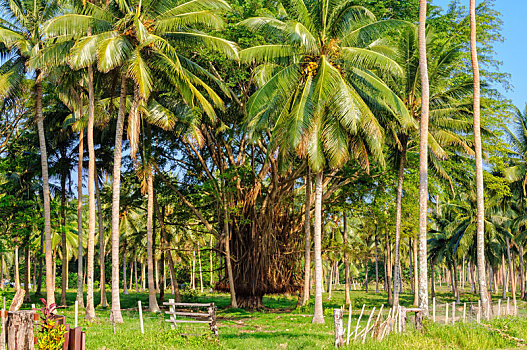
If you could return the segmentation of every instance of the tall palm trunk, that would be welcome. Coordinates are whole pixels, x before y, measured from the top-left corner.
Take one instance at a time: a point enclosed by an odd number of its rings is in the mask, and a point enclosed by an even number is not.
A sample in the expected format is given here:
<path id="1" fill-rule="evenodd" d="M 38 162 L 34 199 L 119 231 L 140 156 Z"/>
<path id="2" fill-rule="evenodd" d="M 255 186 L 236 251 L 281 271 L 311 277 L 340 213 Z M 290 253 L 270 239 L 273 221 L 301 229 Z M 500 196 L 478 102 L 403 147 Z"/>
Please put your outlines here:
<path id="1" fill-rule="evenodd" d="M 387 223 L 385 221 L 385 233 L 386 253 L 385 258 L 386 262 L 385 263 L 386 267 L 385 282 L 385 288 L 387 292 L 387 302 L 389 305 L 393 305 L 393 299 L 391 281 L 392 283 L 392 277 L 391 254 L 391 247 L 388 230 Z"/>
<path id="2" fill-rule="evenodd" d="M 520 298 L 524 300 L 525 294 L 525 285 L 524 278 L 525 280 L 524 271 L 524 265 L 523 248 L 522 244 L 518 244 L 519 252 L 519 259 L 520 267 L 519 265 L 520 273 L 520 294 L 521 292 Z M 489 281 L 490 286 L 491 285 L 492 281 Z"/>
<path id="3" fill-rule="evenodd" d="M 120 100 L 116 128 L 113 170 L 112 197 L 112 274 L 112 298 L 111 317 L 114 323 L 123 323 L 120 307 L 119 259 L 119 226 L 120 204 L 120 186 L 121 162 L 122 142 L 125 108 L 126 110 L 127 83 L 126 76 L 123 72 L 121 77 Z"/>
<path id="4" fill-rule="evenodd" d="M 394 263 L 396 267 L 400 265 L 400 252 L 401 230 L 402 202 L 403 186 L 405 165 L 406 163 L 406 149 L 407 145 L 406 140 L 406 136 L 402 135 L 400 138 L 402 146 L 400 163 L 399 166 L 398 181 L 396 197 L 396 219 L 395 238 L 395 242 Z M 395 306 L 399 305 L 399 289 L 401 282 L 400 268 L 396 268 L 394 275 L 394 285 L 393 302 Z"/>
<path id="5" fill-rule="evenodd" d="M 2 252 L 0 252 L 0 290 L 4 290 L 4 253 Z"/>
<path id="6" fill-rule="evenodd" d="M 350 283 L 349 285 L 350 276 L 348 256 L 347 249 L 347 219 L 345 211 L 343 214 L 343 234 L 344 250 L 345 248 L 344 254 L 344 258 L 345 280 L 345 304 L 348 305 L 351 303 L 350 296 Z M 378 291 L 378 283 L 377 285 L 377 293 Z"/>
<path id="7" fill-rule="evenodd" d="M 88 236 L 87 259 L 87 293 L 86 314 L 86 318 L 89 322 L 95 318 L 94 291 L 94 272 L 95 236 L 95 222 L 96 218 L 95 205 L 95 193 L 94 189 L 95 179 L 95 156 L 93 135 L 94 129 L 95 98 L 94 93 L 93 69 L 90 65 L 88 68 L 88 89 L 89 99 L 87 135 L 88 149 L 89 156 L 88 177 Z"/>
<path id="8" fill-rule="evenodd" d="M 322 206 L 323 184 L 323 172 L 319 171 L 315 176 L 315 195 L 314 240 L 314 258 L 315 268 L 314 272 L 315 282 L 315 300 L 314 313 L 312 323 L 317 323 L 324 324 L 323 305 L 323 299 L 322 295 L 323 291 L 323 272 L 321 250 L 322 222 Z"/>
<path id="9" fill-rule="evenodd" d="M 39 270 L 38 276 L 37 279 L 36 295 L 40 296 L 41 294 L 42 283 L 43 271 L 43 260 L 42 256 L 44 255 L 44 238 L 45 234 L 43 229 L 40 238 L 40 253 L 38 258 Z"/>
<path id="10" fill-rule="evenodd" d="M 377 225 L 376 227 L 374 239 L 374 241 L 375 247 L 374 245 L 375 255 L 375 269 L 376 287 L 376 293 L 379 293 L 379 277 L 378 258 L 378 251 L 377 232 Z M 349 273 L 349 264 L 348 266 L 348 275 Z"/>
<path id="11" fill-rule="evenodd" d="M 148 198 L 147 207 L 147 254 L 148 276 L 149 304 L 149 308 L 150 312 L 160 312 L 156 297 L 156 293 L 154 279 L 153 252 L 153 223 L 154 201 L 153 174 L 152 169 L 148 169 L 147 180 L 147 194 Z"/>
<path id="12" fill-rule="evenodd" d="M 104 232 L 102 212 L 102 206 L 100 194 L 100 187 L 98 177 L 96 174 L 95 180 L 96 199 L 97 203 L 98 220 L 99 242 L 99 253 L 100 275 L 100 304 L 102 308 L 107 308 L 108 305 L 105 287 L 106 285 L 105 257 L 105 251 Z M 96 171 L 97 175 L 97 168 Z"/>
<path id="13" fill-rule="evenodd" d="M 311 210 L 311 176 L 309 168 L 306 175 L 305 190 L 305 218 L 304 222 L 305 240 L 304 265 L 304 284 L 302 305 L 304 306 L 308 303 L 310 296 L 310 286 L 311 258 L 311 216 L 310 218 Z"/>
<path id="14" fill-rule="evenodd" d="M 19 272 L 20 274 L 19 261 L 19 247 L 20 246 L 16 245 L 14 251 L 14 258 L 15 286 L 15 291 L 17 291 L 18 292 L 20 288 L 20 279 Z"/>
<path id="15" fill-rule="evenodd" d="M 54 293 L 55 289 L 55 283 L 53 275 L 53 262 L 51 236 L 51 218 L 50 201 L 49 182 L 48 169 L 47 154 L 43 120 L 42 101 L 43 92 L 42 89 L 42 72 L 39 70 L 36 71 L 35 90 L 35 102 L 37 125 L 38 131 L 42 173 L 43 189 L 43 200 L 44 222 L 45 246 L 46 276 L 46 297 L 48 305 L 56 302 Z"/>
<path id="16" fill-rule="evenodd" d="M 420 175 L 419 194 L 419 307 L 425 311 L 420 317 L 428 315 L 428 297 L 427 256 L 427 211 L 428 189 L 428 135 L 429 113 L 429 85 L 427 63 L 426 38 L 426 30 L 427 0 L 420 0 L 419 25 L 418 33 L 419 39 L 419 61 L 421 81 L 421 88 L 422 92 L 421 103 L 420 140 L 420 164 L 419 171 Z"/>
<path id="17" fill-rule="evenodd" d="M 66 216 L 65 212 L 66 200 L 66 176 L 63 174 L 61 174 L 61 180 L 60 178 L 61 186 L 61 206 L 60 210 L 61 220 L 61 228 L 62 262 L 62 269 L 61 271 L 62 275 L 61 298 L 60 304 L 63 306 L 66 306 L 66 296 L 68 275 L 67 271 L 68 257 L 67 251 L 66 228 L 65 229 L 66 221 Z"/>
<path id="18" fill-rule="evenodd" d="M 26 303 L 31 301 L 30 294 L 30 265 L 31 267 L 30 258 L 30 251 L 29 242 L 27 242 L 25 246 L 24 252 L 25 254 L 25 266 L 24 287 L 25 291 L 24 302 L 27 302 Z"/>
<path id="19" fill-rule="evenodd" d="M 476 38 L 476 25 L 475 0 L 470 0 L 470 46 L 474 86 L 473 124 L 474 134 L 475 159 L 476 167 L 476 188 L 477 210 L 477 228 L 476 232 L 477 238 L 477 261 L 479 289 L 480 297 L 484 315 L 489 315 L 488 300 L 488 296 L 486 280 L 484 248 L 484 199 L 482 155 L 480 117 L 480 87 L 479 68 L 477 55 Z"/>
<path id="20" fill-rule="evenodd" d="M 84 308 L 83 269 L 83 238 L 82 215 L 82 203 L 83 199 L 82 182 L 83 158 L 84 146 L 83 148 L 84 136 L 84 132 L 82 128 L 79 134 L 78 157 L 78 191 L 77 195 L 78 199 L 77 208 L 78 247 L 77 270 L 78 275 L 77 278 L 77 295 L 76 299 L 78 303 L 79 307 Z M 82 118 L 82 105 L 79 108 L 79 119 Z"/>
<path id="21" fill-rule="evenodd" d="M 512 257 L 511 259 L 510 242 L 509 237 L 506 237 L 507 253 L 508 263 L 508 267 L 509 271 L 508 273 L 510 277 L 510 283 L 513 301 L 514 305 L 516 302 L 516 285 L 514 281 L 515 277 L 513 266 Z"/>

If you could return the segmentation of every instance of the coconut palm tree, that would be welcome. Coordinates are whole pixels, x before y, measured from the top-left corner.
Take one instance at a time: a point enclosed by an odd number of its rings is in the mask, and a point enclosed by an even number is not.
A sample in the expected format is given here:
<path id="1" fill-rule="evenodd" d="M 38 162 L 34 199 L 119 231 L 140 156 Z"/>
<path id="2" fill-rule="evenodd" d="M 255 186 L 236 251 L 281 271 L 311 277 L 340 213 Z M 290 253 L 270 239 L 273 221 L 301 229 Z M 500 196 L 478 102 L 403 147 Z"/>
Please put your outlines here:
<path id="1" fill-rule="evenodd" d="M 467 80 L 452 84 L 452 77 L 455 73 L 461 52 L 457 46 L 439 40 L 430 28 L 427 33 L 427 53 L 434 52 L 433 59 L 429 62 L 430 100 L 430 121 L 428 133 L 428 157 L 429 163 L 435 172 L 452 186 L 452 181 L 440 162 L 447 159 L 450 151 L 456 151 L 472 155 L 473 151 L 465 136 L 472 127 L 472 122 L 468 107 L 463 99 L 472 92 L 472 82 Z M 412 25 L 402 32 L 397 44 L 397 59 L 403 70 L 403 75 L 390 84 L 394 92 L 404 101 L 409 114 L 414 118 L 416 126 L 421 112 L 420 100 L 421 86 L 419 79 L 419 70 L 418 35 L 417 26 Z M 416 152 L 416 147 L 414 129 L 403 129 L 396 124 L 391 125 L 393 140 L 389 143 L 394 143 L 394 159 L 397 164 L 398 174 L 396 197 L 396 215 L 394 256 L 395 266 L 399 266 L 400 256 L 401 223 L 403 188 L 404 175 L 407 161 L 407 154 Z M 394 269 L 394 304 L 398 305 L 400 276 L 399 269 Z"/>
<path id="2" fill-rule="evenodd" d="M 47 154 L 42 107 L 42 99 L 43 93 L 42 84 L 45 73 L 41 70 L 30 70 L 28 64 L 31 57 L 38 53 L 44 45 L 43 24 L 55 16 L 59 8 L 57 1 L 15 1 L 7 0 L 3 7 L 4 11 L 4 18 L 0 26 L 0 41 L 3 45 L 3 51 L 9 58 L 3 63 L 0 81 L 0 94 L 4 97 L 16 91 L 26 75 L 30 74 L 34 76 L 35 118 L 38 130 L 41 160 L 43 189 L 44 228 L 45 240 L 46 280 L 47 303 L 55 303 L 55 298 L 54 294 L 55 286 L 52 273 L 53 267 L 51 241 L 51 224 L 50 197 Z"/>
<path id="3" fill-rule="evenodd" d="M 484 315 L 489 316 L 488 295 L 487 290 L 485 266 L 485 241 L 484 243 L 485 223 L 484 191 L 483 184 L 483 165 L 482 161 L 481 136 L 480 105 L 480 84 L 478 58 L 477 56 L 475 0 L 470 0 L 470 48 L 472 65 L 474 89 L 473 114 L 474 145 L 475 151 L 476 173 L 477 218 L 477 258 L 478 278 L 480 297 Z"/>
<path id="4" fill-rule="evenodd" d="M 315 278 L 315 310 L 312 323 L 323 323 L 321 238 L 322 214 L 323 173 L 325 167 L 338 168 L 352 156 L 360 159 L 367 167 L 369 154 L 380 160 L 383 134 L 381 126 L 366 102 L 377 101 L 377 107 L 392 111 L 391 115 L 406 123 L 410 119 L 403 103 L 373 71 L 383 74 L 401 74 L 401 69 L 395 61 L 382 53 L 387 49 L 385 43 L 378 40 L 384 30 L 392 30 L 404 23 L 397 21 L 376 21 L 375 16 L 363 7 L 352 6 L 352 0 L 339 3 L 323 0 L 312 1 L 295 0 L 284 3 L 288 16 L 285 20 L 269 17 L 255 17 L 242 21 L 241 25 L 277 39 L 281 44 L 262 45 L 242 50 L 240 56 L 244 62 L 254 62 L 260 64 L 255 75 L 260 89 L 251 96 L 247 104 L 247 125 L 251 134 L 267 129 L 271 131 L 270 148 L 278 148 L 284 159 L 292 153 L 307 157 L 309 166 L 315 177 L 314 244 Z"/>
<path id="5" fill-rule="evenodd" d="M 112 318 L 117 322 L 122 322 L 119 295 L 119 198 L 122 137 L 128 87 L 128 80 L 132 81 L 132 91 L 136 107 L 130 111 L 128 135 L 130 140 L 132 157 L 136 153 L 139 139 L 140 111 L 145 104 L 154 87 L 153 80 L 163 74 L 165 82 L 175 88 L 180 97 L 189 105 L 198 107 L 213 119 L 215 115 L 213 106 L 222 107 L 222 102 L 216 93 L 202 80 L 195 74 L 207 76 L 210 80 L 217 80 L 200 67 L 177 51 L 178 46 L 204 46 L 221 51 L 231 57 L 236 57 L 236 46 L 231 42 L 203 33 L 192 28 L 204 28 L 221 29 L 222 21 L 215 12 L 229 10 L 229 5 L 221 0 L 195 0 L 184 3 L 176 0 L 166 1 L 157 0 L 150 2 L 147 7 L 133 1 L 118 2 L 109 2 L 107 6 L 88 3 L 80 14 L 68 14 L 52 20 L 47 28 L 48 35 L 58 37 L 71 35 L 80 38 L 72 49 L 76 68 L 91 66 L 96 60 L 101 71 L 119 70 L 121 75 L 120 96 L 115 143 L 113 176 L 112 237 Z M 88 36 L 90 29 L 92 35 Z"/>
<path id="6" fill-rule="evenodd" d="M 418 288 L 419 294 L 419 307 L 425 311 L 419 316 L 428 315 L 428 287 L 427 264 L 427 212 L 428 190 L 428 134 L 430 94 L 429 87 L 426 41 L 427 0 L 420 0 L 419 22 L 418 29 L 419 62 L 421 83 L 421 108 L 420 131 L 420 161 L 419 172 L 420 176 L 419 193 L 419 232 L 418 236 L 419 242 L 419 284 Z"/>

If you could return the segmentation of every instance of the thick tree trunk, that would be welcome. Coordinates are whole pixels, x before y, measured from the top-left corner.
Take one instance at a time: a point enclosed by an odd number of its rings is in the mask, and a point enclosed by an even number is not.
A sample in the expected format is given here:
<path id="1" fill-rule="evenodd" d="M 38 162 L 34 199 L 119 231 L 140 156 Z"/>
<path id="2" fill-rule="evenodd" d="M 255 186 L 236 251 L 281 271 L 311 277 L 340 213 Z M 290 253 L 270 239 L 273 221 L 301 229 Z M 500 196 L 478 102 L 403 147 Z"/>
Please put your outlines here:
<path id="1" fill-rule="evenodd" d="M 93 134 L 94 130 L 95 99 L 94 92 L 93 69 L 90 65 L 88 68 L 88 89 L 89 99 L 87 135 L 88 149 L 89 156 L 88 179 L 88 236 L 87 259 L 87 293 L 86 314 L 86 318 L 89 322 L 95 318 L 94 291 L 94 282 L 95 228 L 96 213 L 95 210 L 95 193 L 94 189 L 95 179 L 95 155 Z"/>
<path id="2" fill-rule="evenodd" d="M 33 319 L 34 311 L 28 310 L 23 311 L 9 312 L 6 323 L 7 345 L 7 350 L 31 350 L 35 349 L 34 338 L 34 324 Z"/>
<path id="3" fill-rule="evenodd" d="M 404 171 L 406 163 L 406 135 L 401 135 L 400 139 L 402 146 L 398 177 L 398 182 L 396 194 L 396 216 L 395 239 L 394 263 L 396 267 L 394 275 L 394 287 L 393 302 L 395 306 L 399 305 L 399 297 L 401 281 L 400 266 L 400 252 L 401 230 L 402 204 L 403 185 L 404 177 Z"/>
<path id="4" fill-rule="evenodd" d="M 473 119 L 474 141 L 476 169 L 476 188 L 477 210 L 477 227 L 476 231 L 477 239 L 477 261 L 479 289 L 480 297 L 483 311 L 483 315 L 488 315 L 488 294 L 487 290 L 485 266 L 484 245 L 484 222 L 485 218 L 483 176 L 483 172 L 480 119 L 480 81 L 476 42 L 476 23 L 475 0 L 470 0 L 470 46 L 473 75 L 474 88 L 473 111 Z"/>
<path id="5" fill-rule="evenodd" d="M 46 295 L 47 303 L 50 304 L 55 303 L 55 297 L 54 293 L 55 289 L 55 283 L 52 272 L 53 268 L 51 232 L 51 217 L 50 200 L 49 183 L 48 168 L 47 153 L 44 129 L 42 105 L 42 98 L 43 94 L 42 89 L 42 72 L 37 69 L 35 84 L 35 102 L 37 125 L 39 139 L 39 143 L 41 159 L 43 195 L 44 227 L 45 241 L 46 280 Z"/>
<path id="6" fill-rule="evenodd" d="M 421 110 L 420 133 L 420 159 L 419 172 L 420 176 L 419 193 L 419 307 L 425 311 L 418 317 L 428 316 L 428 296 L 427 255 L 427 212 L 428 190 L 428 135 L 429 113 L 429 87 L 427 61 L 426 34 L 427 0 L 420 0 L 419 25 L 418 33 L 419 39 L 419 62 L 421 81 Z"/>
<path id="7" fill-rule="evenodd" d="M 95 185 L 97 206 L 98 218 L 99 244 L 99 253 L 100 275 L 100 299 L 101 297 L 100 306 L 106 309 L 108 305 L 105 287 L 106 285 L 105 257 L 106 253 L 105 252 L 104 227 L 103 228 L 102 204 L 100 194 L 99 180 L 97 174 L 97 168 L 95 171 Z"/>
<path id="8" fill-rule="evenodd" d="M 312 189 L 310 169 L 307 170 L 305 185 L 305 215 L 304 224 L 305 240 L 304 263 L 304 284 L 302 305 L 304 306 L 307 305 L 310 297 L 310 283 L 311 261 L 311 195 L 311 187 Z"/>
<path id="9" fill-rule="evenodd" d="M 147 212 L 147 254 L 148 276 L 149 302 L 149 308 L 150 312 L 160 312 L 156 297 L 154 281 L 153 250 L 153 221 L 154 203 L 154 199 L 153 176 L 152 169 L 148 169 L 147 178 L 147 189 L 148 193 Z"/>
<path id="10" fill-rule="evenodd" d="M 227 201 L 225 197 L 227 193 L 224 193 L 223 204 L 223 212 L 224 235 L 225 255 L 226 265 L 228 277 L 229 288 L 231 299 L 231 307 L 235 308 L 239 307 L 236 299 L 236 295 L 234 282 L 234 278 L 231 259 L 230 244 L 230 240 L 229 215 Z M 223 187 L 225 190 L 225 184 L 223 179 Z"/>
<path id="11" fill-rule="evenodd" d="M 66 202 L 66 177 L 63 173 L 60 177 L 61 189 L 61 206 L 60 210 L 61 220 L 61 237 L 62 259 L 62 266 L 61 270 L 62 276 L 61 295 L 61 299 L 60 303 L 62 306 L 66 306 L 66 296 L 68 275 L 67 272 L 68 256 L 67 251 L 66 228 L 65 229 L 66 221 L 66 216 L 65 212 Z M 27 296 L 29 293 L 26 293 Z"/>
<path id="12" fill-rule="evenodd" d="M 120 184 L 122 141 L 124 121 L 124 116 L 126 108 L 127 86 L 126 76 L 123 72 L 121 78 L 120 99 L 117 120 L 114 153 L 113 172 L 112 195 L 112 292 L 111 319 L 116 323 L 123 323 L 123 320 L 120 308 L 120 304 L 119 261 L 119 236 L 120 202 Z"/>
<path id="13" fill-rule="evenodd" d="M 323 172 L 321 171 L 315 175 L 315 206 L 314 229 L 314 250 L 315 276 L 315 300 L 314 313 L 312 323 L 317 323 L 324 324 L 323 303 L 322 295 L 323 291 L 322 279 L 323 279 L 321 248 L 322 224 L 322 206 L 323 184 Z"/>
<path id="14" fill-rule="evenodd" d="M 80 308 L 84 308 L 84 299 L 83 276 L 83 237 L 82 216 L 83 194 L 82 187 L 83 153 L 84 132 L 82 128 L 79 134 L 78 157 L 78 177 L 77 190 L 78 188 L 77 197 L 78 201 L 77 206 L 77 218 L 78 240 L 77 277 L 77 294 L 76 299 Z M 79 119 L 82 118 L 82 105 L 79 108 Z"/>

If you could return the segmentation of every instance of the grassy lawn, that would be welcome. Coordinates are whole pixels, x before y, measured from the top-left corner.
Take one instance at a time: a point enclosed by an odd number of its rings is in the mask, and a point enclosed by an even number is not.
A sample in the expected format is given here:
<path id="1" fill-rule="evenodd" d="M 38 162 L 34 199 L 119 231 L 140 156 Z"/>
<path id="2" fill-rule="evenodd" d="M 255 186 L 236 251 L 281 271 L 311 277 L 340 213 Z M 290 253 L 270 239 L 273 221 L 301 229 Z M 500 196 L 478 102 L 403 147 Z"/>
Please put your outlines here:
<path id="1" fill-rule="evenodd" d="M 227 294 L 207 294 L 183 293 L 185 301 L 208 302 L 214 301 L 218 306 L 219 340 L 213 339 L 206 325 L 183 325 L 176 330 L 171 330 L 169 323 L 164 321 L 165 315 L 144 312 L 145 335 L 141 334 L 136 301 L 141 300 L 144 306 L 148 306 L 148 295 L 144 293 L 131 293 L 122 297 L 124 324 L 117 326 L 116 335 L 113 334 L 112 325 L 109 321 L 109 310 L 96 308 L 97 320 L 90 324 L 80 321 L 87 334 L 87 349 L 127 350 L 164 349 L 333 349 L 333 308 L 342 306 L 344 299 L 343 287 L 334 292 L 332 300 L 324 302 L 326 321 L 324 325 L 311 325 L 312 303 L 310 307 L 296 308 L 296 296 L 288 297 L 281 295 L 267 296 L 264 300 L 267 310 L 260 312 L 250 312 L 239 309 L 225 309 L 230 300 Z M 380 343 L 369 338 L 365 344 L 349 344 L 352 349 L 501 349 L 513 348 L 522 344 L 508 336 L 527 339 L 527 318 L 519 317 L 509 317 L 491 321 L 490 327 L 470 323 L 451 326 L 429 322 L 425 323 L 426 333 L 422 334 L 412 329 L 402 335 L 394 333 Z M 362 304 L 366 304 L 366 310 L 370 310 L 374 306 L 378 309 L 386 300 L 385 293 L 377 293 L 373 292 L 352 291 L 351 295 L 354 314 L 352 324 L 355 324 Z M 68 323 L 74 324 L 74 302 L 76 293 L 72 291 L 68 293 L 69 308 L 59 309 L 59 313 L 66 315 Z M 447 289 L 438 292 L 438 304 L 453 300 Z M 413 295 L 406 293 L 402 295 L 401 304 L 409 306 L 413 300 Z M 468 293 L 463 295 L 462 302 L 474 302 L 478 296 Z M 527 304 L 523 301 L 518 304 L 521 315 L 527 316 Z M 196 333 L 202 336 L 182 336 L 181 333 Z M 438 317 L 445 312 L 438 308 Z M 361 324 L 365 325 L 367 317 L 363 317 Z M 30 308 L 30 304 L 24 304 L 23 308 Z M 35 297 L 32 303 L 40 304 Z M 500 329 L 503 334 L 498 333 L 495 329 Z M 78 317 L 82 320 L 84 313 Z"/>

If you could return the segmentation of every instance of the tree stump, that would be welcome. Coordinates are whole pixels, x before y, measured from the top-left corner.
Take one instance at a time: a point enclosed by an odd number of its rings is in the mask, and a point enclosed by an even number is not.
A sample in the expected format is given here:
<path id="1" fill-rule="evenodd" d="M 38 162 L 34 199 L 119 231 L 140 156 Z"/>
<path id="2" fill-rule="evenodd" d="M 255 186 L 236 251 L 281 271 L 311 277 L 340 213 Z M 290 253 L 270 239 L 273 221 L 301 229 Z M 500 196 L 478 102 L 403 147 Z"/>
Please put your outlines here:
<path id="1" fill-rule="evenodd" d="M 343 346 L 344 344 L 344 339 L 343 318 L 343 310 L 339 308 L 340 309 L 334 309 L 334 314 L 335 336 L 335 346 Z"/>
<path id="2" fill-rule="evenodd" d="M 25 310 L 23 311 L 9 312 L 6 326 L 7 340 L 7 350 L 35 350 L 34 341 L 34 328 L 33 319 L 34 311 L 30 310 Z"/>

